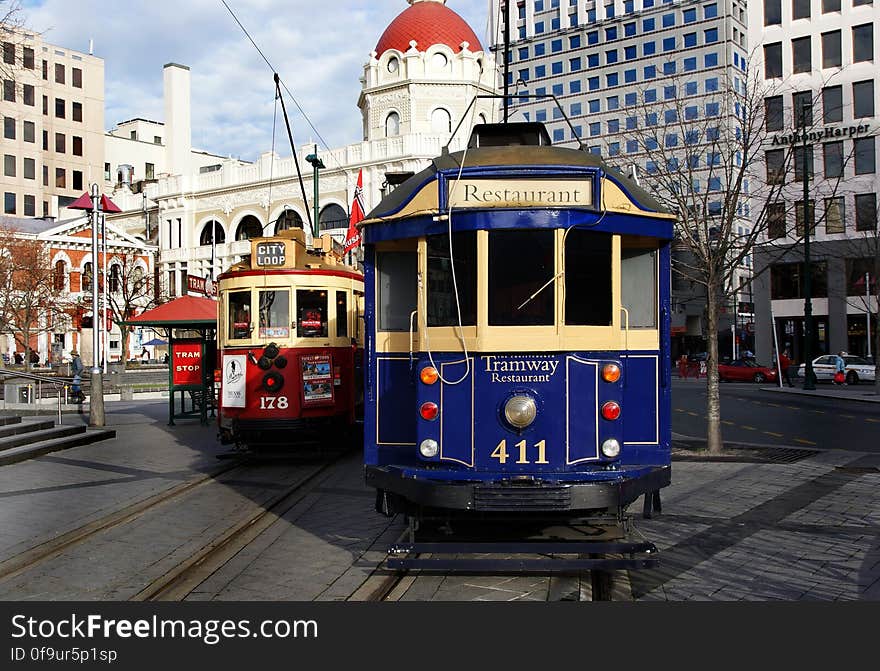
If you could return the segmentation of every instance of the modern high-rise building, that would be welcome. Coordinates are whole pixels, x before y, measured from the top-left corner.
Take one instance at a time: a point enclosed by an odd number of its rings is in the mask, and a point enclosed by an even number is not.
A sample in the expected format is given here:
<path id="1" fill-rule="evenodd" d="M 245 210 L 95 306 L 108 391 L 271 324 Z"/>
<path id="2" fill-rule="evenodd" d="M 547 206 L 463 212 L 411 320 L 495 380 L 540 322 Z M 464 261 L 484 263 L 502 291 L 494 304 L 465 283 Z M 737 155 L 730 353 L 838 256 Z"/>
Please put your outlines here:
<path id="1" fill-rule="evenodd" d="M 90 183 L 101 180 L 104 160 L 104 64 L 102 59 L 48 43 L 38 34 L 25 31 L 2 32 L 2 96 L 0 110 L 3 122 L 3 169 L 0 175 L 0 190 L 3 194 L 3 214 L 30 217 L 56 217 L 60 209 L 82 194 Z"/>
<path id="2" fill-rule="evenodd" d="M 625 171 L 634 171 L 650 190 L 651 175 L 659 169 L 650 142 L 687 161 L 695 176 L 690 188 L 703 193 L 718 191 L 718 201 L 708 198 L 708 210 L 720 205 L 724 186 L 715 167 L 720 160 L 711 144 L 735 126 L 738 110 L 729 91 L 743 92 L 746 85 L 747 54 L 746 3 L 734 0 L 525 0 L 511 6 L 511 16 L 508 84 L 512 100 L 510 120 L 545 121 L 554 144 L 574 146 L 579 143 Z M 700 351 L 705 333 L 705 292 L 676 276 L 672 321 L 674 354 Z M 745 322 L 751 318 L 737 315 L 738 304 L 749 303 L 745 292 L 723 309 L 720 342 L 722 354 L 732 356 L 734 348 L 731 326 L 737 319 L 741 324 L 740 335 L 746 335 Z M 751 269 L 746 264 L 734 274 L 733 285 L 746 284 Z M 495 52 L 503 51 L 503 15 L 495 35 Z M 748 235 L 747 204 L 743 206 L 742 234 Z"/>
<path id="3" fill-rule="evenodd" d="M 872 0 L 763 0 L 749 4 L 750 48 L 755 51 L 755 75 L 764 81 L 769 91 L 766 101 L 765 183 L 777 185 L 785 199 L 769 212 L 766 236 L 755 255 L 756 278 L 754 284 L 758 357 L 770 360 L 775 325 L 779 348 L 790 347 L 797 362 L 803 363 L 805 283 L 804 244 L 804 209 L 811 224 L 811 299 L 814 321 L 811 356 L 846 351 L 863 356 L 869 353 L 868 333 L 876 333 L 877 300 L 867 295 L 877 284 L 875 257 L 879 254 L 877 232 L 877 194 L 880 190 L 880 175 L 877 170 L 877 65 L 880 60 L 875 34 L 880 12 Z M 807 165 L 808 206 L 804 208 L 804 152 Z"/>

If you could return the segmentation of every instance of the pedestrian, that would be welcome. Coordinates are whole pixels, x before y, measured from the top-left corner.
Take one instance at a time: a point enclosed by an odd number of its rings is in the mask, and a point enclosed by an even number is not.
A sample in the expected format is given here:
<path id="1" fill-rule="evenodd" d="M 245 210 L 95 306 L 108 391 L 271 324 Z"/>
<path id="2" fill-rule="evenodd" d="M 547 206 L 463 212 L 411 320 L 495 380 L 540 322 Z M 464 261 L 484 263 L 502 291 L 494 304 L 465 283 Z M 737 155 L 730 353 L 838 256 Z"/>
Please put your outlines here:
<path id="1" fill-rule="evenodd" d="M 150 356 L 148 350 L 144 347 L 142 352 L 141 355 L 141 360 L 143 364 L 145 364 L 149 362 Z"/>
<path id="2" fill-rule="evenodd" d="M 29 360 L 31 364 L 39 364 L 39 356 L 32 348 L 28 348 L 29 355 Z"/>
<path id="3" fill-rule="evenodd" d="M 81 380 L 84 367 L 80 356 L 76 350 L 71 351 L 72 362 L 71 367 L 73 375 L 73 383 L 72 388 L 73 396 L 76 402 L 82 402 L 83 398 L 83 394 L 81 388 Z"/>
<path id="4" fill-rule="evenodd" d="M 14 361 L 16 364 L 20 364 L 24 363 L 24 358 L 22 353 L 20 352 L 14 352 Z"/>
<path id="5" fill-rule="evenodd" d="M 683 379 L 687 379 L 687 372 L 688 360 L 686 354 L 682 354 L 678 362 L 679 376 Z"/>
<path id="6" fill-rule="evenodd" d="M 785 350 L 779 357 L 779 364 L 784 382 L 790 387 L 794 387 L 790 375 L 790 368 L 792 364 L 788 350 Z"/>
<path id="7" fill-rule="evenodd" d="M 843 357 L 847 355 L 846 351 L 840 351 L 838 355 L 835 358 L 835 366 L 834 383 L 843 386 L 847 386 L 846 379 L 846 365 L 845 360 Z"/>
<path id="8" fill-rule="evenodd" d="M 169 358 L 169 356 L 167 352 L 165 353 L 164 353 L 162 361 L 163 364 L 168 364 Z"/>

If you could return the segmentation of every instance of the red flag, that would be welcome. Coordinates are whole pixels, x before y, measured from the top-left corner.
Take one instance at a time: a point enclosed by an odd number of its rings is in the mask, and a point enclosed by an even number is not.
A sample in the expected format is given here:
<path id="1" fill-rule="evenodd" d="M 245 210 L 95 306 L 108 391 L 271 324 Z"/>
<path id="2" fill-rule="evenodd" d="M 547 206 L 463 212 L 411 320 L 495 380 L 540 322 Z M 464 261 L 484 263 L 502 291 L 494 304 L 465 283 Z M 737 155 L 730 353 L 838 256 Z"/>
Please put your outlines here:
<path id="1" fill-rule="evenodd" d="M 361 238 L 360 233 L 357 228 L 357 224 L 365 218 L 365 211 L 363 198 L 362 175 L 362 171 L 360 169 L 351 208 L 350 223 L 346 236 L 344 247 L 344 253 L 347 253 L 356 247 L 361 243 Z"/>

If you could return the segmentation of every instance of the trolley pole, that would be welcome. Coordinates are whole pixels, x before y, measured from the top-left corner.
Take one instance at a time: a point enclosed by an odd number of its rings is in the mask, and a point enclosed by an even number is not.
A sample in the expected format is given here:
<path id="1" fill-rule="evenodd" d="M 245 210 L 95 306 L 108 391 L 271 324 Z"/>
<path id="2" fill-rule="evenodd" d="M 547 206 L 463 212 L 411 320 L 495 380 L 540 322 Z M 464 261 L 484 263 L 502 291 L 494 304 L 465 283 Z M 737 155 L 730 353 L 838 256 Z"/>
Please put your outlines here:
<path id="1" fill-rule="evenodd" d="M 503 122 L 507 124 L 509 115 L 509 100 L 510 60 L 509 56 L 510 42 L 510 0 L 504 0 L 504 22 L 503 61 L 504 65 L 503 76 L 504 80 L 503 85 L 504 92 L 503 111 Z"/>
<path id="2" fill-rule="evenodd" d="M 317 239 L 318 235 L 319 213 L 319 169 L 325 168 L 324 164 L 317 154 L 317 145 L 314 145 L 314 152 L 306 157 L 306 161 L 313 165 L 314 201 L 314 216 L 312 224 L 313 230 L 312 229 L 313 243 Z"/>
<path id="3" fill-rule="evenodd" d="M 815 390 L 815 383 L 812 362 L 812 348 L 813 326 L 811 294 L 811 272 L 810 243 L 811 233 L 809 199 L 809 182 L 807 146 L 807 112 L 809 108 L 807 103 L 801 108 L 803 140 L 802 144 L 803 200 L 802 216 L 804 224 L 805 237 L 804 248 L 804 292 L 805 296 L 804 311 L 804 340 L 805 380 L 803 390 Z"/>
<path id="4" fill-rule="evenodd" d="M 91 219 L 92 247 L 92 312 L 93 316 L 92 331 L 92 344 L 93 358 L 90 378 L 89 421 L 89 426 L 102 428 L 105 424 L 105 416 L 102 369 L 100 365 L 101 344 L 99 330 L 101 317 L 99 313 L 98 260 L 98 243 L 99 211 L 100 201 L 97 183 L 91 185 L 92 210 Z"/>

